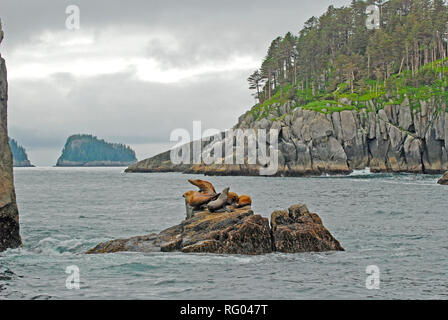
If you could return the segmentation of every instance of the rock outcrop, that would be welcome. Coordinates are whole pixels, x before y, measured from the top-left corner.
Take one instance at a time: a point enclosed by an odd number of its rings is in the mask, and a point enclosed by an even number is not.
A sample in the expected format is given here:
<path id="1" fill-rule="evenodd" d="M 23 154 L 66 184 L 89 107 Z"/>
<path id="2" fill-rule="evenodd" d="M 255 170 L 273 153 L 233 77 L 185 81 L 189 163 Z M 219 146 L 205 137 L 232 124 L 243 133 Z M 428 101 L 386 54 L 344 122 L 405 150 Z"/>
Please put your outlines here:
<path id="1" fill-rule="evenodd" d="M 110 143 L 91 135 L 81 135 L 79 134 L 70 136 L 67 140 L 61 155 L 56 164 L 57 167 L 118 167 L 131 165 L 137 161 L 135 153 L 130 147 L 122 144 L 114 143 Z"/>
<path id="2" fill-rule="evenodd" d="M 307 206 L 303 205 L 293 205 L 287 210 L 274 211 L 271 216 L 271 222 L 273 245 L 276 251 L 286 253 L 309 252 L 342 251 L 344 250 L 340 244 L 323 225 L 321 218 L 317 214 L 309 212 Z"/>
<path id="3" fill-rule="evenodd" d="M 441 179 L 439 179 L 438 183 L 442 185 L 448 185 L 448 170 Z"/>
<path id="4" fill-rule="evenodd" d="M 421 101 L 419 107 L 411 106 L 406 98 L 401 105 L 391 104 L 377 110 L 373 101 L 369 101 L 370 109 L 337 111 L 333 112 L 319 112 L 298 107 L 294 109 L 295 103 L 291 101 L 283 105 L 276 105 L 273 109 L 278 110 L 278 114 L 261 119 L 255 119 L 252 113 L 248 112 L 241 117 L 234 129 L 253 129 L 256 133 L 261 129 L 277 129 L 279 133 L 278 143 L 279 155 L 279 165 L 275 176 L 295 176 L 329 174 L 346 174 L 355 170 L 369 168 L 373 172 L 442 173 L 448 170 L 448 111 L 446 105 L 435 100 Z M 211 175 L 259 175 L 260 165 L 250 164 L 226 165 L 184 164 L 176 165 L 170 162 L 170 152 L 165 152 L 155 157 L 141 161 L 129 167 L 126 172 L 180 172 Z M 212 149 L 217 142 L 202 141 L 203 149 Z"/>
<path id="5" fill-rule="evenodd" d="M 34 167 L 29 159 L 26 151 L 25 148 L 18 144 L 18 143 L 15 139 L 9 138 L 9 142 L 13 157 L 13 166 L 16 167 Z"/>
<path id="6" fill-rule="evenodd" d="M 11 150 L 8 141 L 7 118 L 7 104 L 8 96 L 7 73 L 5 61 L 0 54 L 0 252 L 10 248 L 18 248 L 21 244 L 21 240 L 19 232 L 19 217 L 14 186 L 13 171 L 13 160 Z M 4 37 L 0 20 L 0 40 Z"/>
<path id="7" fill-rule="evenodd" d="M 291 207 L 287 212 L 275 211 L 272 216 L 271 229 L 268 219 L 254 213 L 249 206 L 235 209 L 230 212 L 211 213 L 207 211 L 197 212 L 192 218 L 184 220 L 181 224 L 165 230 L 160 233 L 126 239 L 120 239 L 102 243 L 87 252 L 89 254 L 110 253 L 127 251 L 132 252 L 169 252 L 178 251 L 186 253 L 205 253 L 228 254 L 256 255 L 270 253 L 278 251 L 287 253 L 300 252 L 343 251 L 342 247 L 323 225 L 318 215 L 309 212 L 305 205 L 297 205 Z"/>

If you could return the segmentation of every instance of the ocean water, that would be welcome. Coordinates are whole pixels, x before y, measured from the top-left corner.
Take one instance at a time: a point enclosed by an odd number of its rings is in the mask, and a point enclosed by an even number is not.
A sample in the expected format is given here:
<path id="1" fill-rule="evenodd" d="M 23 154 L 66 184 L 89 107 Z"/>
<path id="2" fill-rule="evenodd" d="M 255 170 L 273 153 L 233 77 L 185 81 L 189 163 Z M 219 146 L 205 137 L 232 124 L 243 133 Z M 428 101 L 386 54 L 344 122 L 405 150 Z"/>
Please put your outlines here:
<path id="1" fill-rule="evenodd" d="M 102 241 L 157 232 L 180 222 L 184 216 L 183 193 L 191 188 L 186 179 L 202 177 L 173 173 L 151 174 L 124 174 L 122 168 L 20 168 L 15 171 L 16 190 L 19 203 L 23 248 L 0 253 L 0 299 L 448 299 L 448 219 L 447 200 L 448 188 L 436 184 L 437 176 L 402 174 L 371 174 L 365 170 L 345 177 L 278 178 L 250 177 L 208 177 L 219 190 L 229 185 L 236 193 L 249 193 L 254 199 L 254 212 L 268 217 L 273 210 L 286 208 L 295 203 L 306 203 L 310 210 L 319 214 L 325 225 L 345 248 L 346 252 L 291 254 L 271 254 L 259 256 L 165 253 L 127 253 L 96 255 L 84 255 L 85 251 Z M 380 270 L 380 289 L 371 291 L 366 288 L 366 268 L 375 264 Z M 80 272 L 80 289 L 66 289 L 67 276 L 66 267 L 76 265 Z"/>

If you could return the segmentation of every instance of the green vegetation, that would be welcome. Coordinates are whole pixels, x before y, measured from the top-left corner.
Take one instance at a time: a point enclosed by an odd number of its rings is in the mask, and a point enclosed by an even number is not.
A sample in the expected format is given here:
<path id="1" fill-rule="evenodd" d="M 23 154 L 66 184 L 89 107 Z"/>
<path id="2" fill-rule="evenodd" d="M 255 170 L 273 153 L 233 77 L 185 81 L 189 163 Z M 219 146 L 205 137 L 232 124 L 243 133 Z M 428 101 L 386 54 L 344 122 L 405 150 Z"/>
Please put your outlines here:
<path id="1" fill-rule="evenodd" d="M 135 153 L 130 147 L 122 144 L 113 143 L 109 143 L 94 136 L 90 135 L 73 135 L 68 138 L 58 162 L 59 163 L 63 161 L 84 162 L 106 161 L 117 162 L 133 162 L 137 161 Z"/>
<path id="2" fill-rule="evenodd" d="M 255 71 L 248 79 L 251 89 L 255 90 L 259 103 L 252 108 L 251 113 L 258 119 L 268 117 L 280 117 L 279 105 L 289 101 L 294 101 L 294 106 L 326 113 L 344 110 L 378 110 L 388 104 L 401 104 L 407 98 L 412 108 L 416 109 L 420 108 L 420 102 L 433 99 L 441 105 L 448 102 L 448 61 L 447 57 L 448 43 L 448 8 L 443 0 L 391 0 L 381 6 L 380 29 L 370 30 L 366 27 L 366 8 L 375 1 L 353 0 L 349 7 L 335 8 L 331 5 L 325 14 L 318 18 L 313 17 L 306 22 L 304 27 L 296 37 L 290 31 L 283 37 L 276 38 L 271 44 L 260 69 Z"/>
<path id="3" fill-rule="evenodd" d="M 20 145 L 18 143 L 15 139 L 11 138 L 9 138 L 9 142 L 13 156 L 14 164 L 29 164 L 29 161 L 28 156 L 24 148 Z"/>

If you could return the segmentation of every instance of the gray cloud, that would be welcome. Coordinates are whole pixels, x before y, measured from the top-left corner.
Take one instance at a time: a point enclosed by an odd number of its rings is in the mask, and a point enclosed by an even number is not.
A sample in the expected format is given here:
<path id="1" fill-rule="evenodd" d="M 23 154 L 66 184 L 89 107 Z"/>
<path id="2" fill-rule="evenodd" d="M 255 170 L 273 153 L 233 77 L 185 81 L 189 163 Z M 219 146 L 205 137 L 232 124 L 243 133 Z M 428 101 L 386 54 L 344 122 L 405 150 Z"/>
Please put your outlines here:
<path id="1" fill-rule="evenodd" d="M 171 69 L 184 70 L 233 61 L 239 57 L 248 57 L 261 62 L 271 41 L 276 37 L 290 31 L 297 33 L 308 18 L 313 15 L 319 15 L 331 4 L 337 6 L 349 4 L 351 0 L 324 0 L 311 2 L 304 0 L 252 1 L 218 1 L 200 0 L 178 1 L 153 1 L 135 0 L 126 2 L 115 0 L 90 1 L 86 0 L 70 1 L 41 0 L 37 1 L 11 0 L 2 0 L 0 15 L 3 21 L 6 37 L 0 49 L 9 67 L 10 84 L 9 118 L 10 134 L 20 141 L 28 149 L 31 156 L 39 154 L 40 164 L 53 164 L 68 135 L 75 133 L 92 133 L 106 139 L 135 145 L 167 143 L 171 130 L 179 127 L 191 129 L 192 120 L 202 120 L 207 128 L 225 129 L 234 125 L 239 115 L 251 107 L 253 100 L 247 87 L 246 80 L 252 67 L 203 73 L 174 83 L 143 82 L 131 62 L 128 69 L 108 75 L 101 74 L 81 77 L 61 70 L 42 78 L 31 79 L 14 77 L 23 62 L 21 52 L 29 50 L 30 44 L 39 44 L 43 33 L 74 33 L 65 29 L 65 7 L 71 4 L 79 5 L 81 12 L 81 30 L 88 30 L 98 38 L 108 34 L 117 41 L 103 50 L 83 53 L 82 58 L 86 60 L 116 55 L 120 59 L 120 53 L 128 47 L 143 48 L 136 58 L 151 59 L 159 62 L 162 71 Z M 54 58 L 54 63 L 70 64 L 79 54 L 68 49 Z M 152 35 L 144 43 L 120 42 L 133 36 L 136 31 L 144 35 Z M 154 151 L 141 149 L 141 156 L 149 155 Z M 34 52 L 44 60 L 46 52 Z M 92 48 L 97 48 L 98 44 L 93 42 Z M 46 46 L 36 46 L 37 50 Z"/>
<path id="2" fill-rule="evenodd" d="M 93 77 L 86 80 L 75 80 L 66 75 L 58 74 L 44 81 L 40 80 L 15 81 L 10 87 L 10 135 L 19 140 L 25 147 L 44 148 L 54 147 L 61 149 L 67 136 L 77 133 L 91 133 L 111 141 L 135 144 L 168 143 L 171 131 L 176 128 L 185 128 L 191 132 L 193 120 L 203 120 L 204 129 L 211 128 L 225 129 L 236 123 L 238 116 L 246 110 L 251 102 L 245 83 L 245 71 L 229 75 L 210 74 L 185 83 L 167 84 L 143 82 L 138 80 L 133 73 L 116 74 Z M 149 156 L 152 150 L 147 150 L 146 154 L 142 150 L 142 156 Z"/>
<path id="3" fill-rule="evenodd" d="M 230 0 L 225 1 L 209 0 L 195 0 L 181 1 L 165 0 L 161 1 L 135 0 L 124 2 L 117 0 L 100 0 L 94 1 L 86 0 L 68 1 L 41 0 L 37 1 L 21 0 L 2 0 L 2 6 L 0 14 L 4 22 L 7 35 L 8 46 L 16 46 L 32 40 L 37 35 L 46 30 L 61 31 L 65 30 L 65 8 L 69 5 L 74 4 L 80 6 L 81 16 L 81 27 L 86 28 L 94 28 L 100 30 L 110 27 L 131 26 L 142 26 L 153 32 L 164 32 L 172 34 L 186 42 L 201 44 L 204 49 L 209 42 L 220 46 L 221 51 L 237 50 L 242 51 L 250 50 L 255 52 L 266 49 L 272 39 L 289 31 L 298 32 L 306 20 L 313 15 L 319 15 L 330 5 L 339 6 L 349 4 L 350 0 L 323 0 L 311 2 L 306 0 L 252 1 Z"/>

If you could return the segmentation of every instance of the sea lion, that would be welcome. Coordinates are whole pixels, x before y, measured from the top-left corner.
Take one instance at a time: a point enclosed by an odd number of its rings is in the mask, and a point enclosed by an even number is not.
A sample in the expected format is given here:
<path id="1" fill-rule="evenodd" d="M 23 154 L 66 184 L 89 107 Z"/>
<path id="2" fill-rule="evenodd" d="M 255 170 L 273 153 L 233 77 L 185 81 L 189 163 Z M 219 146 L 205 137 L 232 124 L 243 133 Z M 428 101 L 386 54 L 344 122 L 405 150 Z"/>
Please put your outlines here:
<path id="1" fill-rule="evenodd" d="M 216 192 L 214 187 L 210 182 L 202 180 L 193 180 L 189 179 L 188 182 L 196 186 L 200 189 L 200 192 L 205 194 L 214 195 L 216 194 Z"/>
<path id="2" fill-rule="evenodd" d="M 186 204 L 190 206 L 198 209 L 202 206 L 219 197 L 219 194 L 210 195 L 201 193 L 202 192 L 194 191 L 187 191 L 183 196 L 186 200 Z"/>
<path id="3" fill-rule="evenodd" d="M 227 188 L 225 188 L 217 199 L 208 203 L 207 207 L 210 212 L 214 212 L 220 209 L 223 209 L 227 211 L 227 212 L 231 212 L 230 211 L 226 206 L 227 206 L 228 197 L 228 193 L 230 189 L 228 186 Z"/>
<path id="4" fill-rule="evenodd" d="M 237 203 L 239 197 L 237 193 L 231 192 L 229 192 L 228 195 L 228 199 L 227 203 L 228 205 L 232 205 L 236 203 Z"/>
<path id="5" fill-rule="evenodd" d="M 246 195 L 241 195 L 240 197 L 239 195 L 238 201 L 236 207 L 239 208 L 246 206 L 250 206 L 252 204 L 252 200 L 250 196 Z"/>

